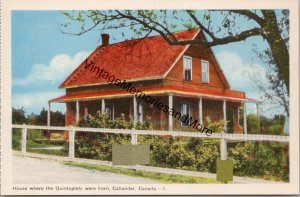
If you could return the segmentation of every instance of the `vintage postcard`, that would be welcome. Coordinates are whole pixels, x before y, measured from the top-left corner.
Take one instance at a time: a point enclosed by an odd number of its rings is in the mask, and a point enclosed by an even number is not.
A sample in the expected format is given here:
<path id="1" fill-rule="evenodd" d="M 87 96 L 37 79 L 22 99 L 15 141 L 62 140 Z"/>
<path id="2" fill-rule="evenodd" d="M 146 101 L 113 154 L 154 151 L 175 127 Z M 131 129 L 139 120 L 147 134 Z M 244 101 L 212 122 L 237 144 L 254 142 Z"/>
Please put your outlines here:
<path id="1" fill-rule="evenodd" d="M 212 195 L 299 194 L 299 11 L 298 0 L 277 1 L 273 0 L 260 1 L 256 0 L 232 1 L 219 0 L 159 1 L 134 0 L 112 1 L 80 0 L 76 1 L 40 0 L 3 0 L 1 7 L 1 194 L 6 195 Z"/>

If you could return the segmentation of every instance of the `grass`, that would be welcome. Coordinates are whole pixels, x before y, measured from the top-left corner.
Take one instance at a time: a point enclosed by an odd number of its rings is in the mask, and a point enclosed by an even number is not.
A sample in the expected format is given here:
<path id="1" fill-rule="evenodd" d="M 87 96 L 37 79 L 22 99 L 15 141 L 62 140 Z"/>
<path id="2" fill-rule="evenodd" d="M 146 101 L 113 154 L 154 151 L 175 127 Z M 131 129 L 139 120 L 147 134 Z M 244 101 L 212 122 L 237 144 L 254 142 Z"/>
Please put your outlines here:
<path id="1" fill-rule="evenodd" d="M 68 153 L 62 149 L 63 150 L 50 150 L 40 149 L 36 149 L 34 150 L 30 150 L 26 152 L 28 152 L 42 154 L 50 155 L 61 156 L 68 156 Z"/>
<path id="2" fill-rule="evenodd" d="M 42 139 L 46 137 L 42 136 L 42 131 L 38 130 L 28 130 L 27 135 L 27 142 L 26 146 L 27 150 L 25 151 L 29 152 L 43 154 L 52 155 L 63 156 L 67 156 L 68 154 L 68 150 L 67 152 L 66 148 L 60 149 L 62 150 L 56 150 L 36 149 L 32 149 L 30 148 L 47 147 L 55 147 L 59 146 L 50 142 L 35 142 L 34 139 Z M 12 136 L 12 146 L 13 150 L 21 151 L 21 144 L 22 134 L 20 129 L 13 129 Z M 63 144 L 64 148 L 65 146 L 67 144 Z"/>
<path id="3" fill-rule="evenodd" d="M 213 179 L 209 178 L 195 177 L 179 175 L 164 174 L 160 173 L 150 172 L 131 169 L 125 169 L 113 167 L 98 165 L 94 164 L 90 164 L 75 162 L 64 162 L 64 164 L 70 166 L 79 167 L 91 170 L 95 170 L 105 172 L 110 172 L 129 176 L 146 178 L 154 180 L 159 182 L 160 183 L 184 183 L 188 184 L 193 183 L 197 184 L 202 183 L 202 184 L 209 183 L 221 183 Z"/>

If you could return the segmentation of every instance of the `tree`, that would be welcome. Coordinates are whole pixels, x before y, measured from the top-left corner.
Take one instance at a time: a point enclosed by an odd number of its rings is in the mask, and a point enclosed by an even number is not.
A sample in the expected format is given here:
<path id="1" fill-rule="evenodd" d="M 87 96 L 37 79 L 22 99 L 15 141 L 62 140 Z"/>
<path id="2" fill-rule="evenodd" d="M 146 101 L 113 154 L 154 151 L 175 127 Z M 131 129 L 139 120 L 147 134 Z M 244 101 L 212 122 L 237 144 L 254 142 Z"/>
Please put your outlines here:
<path id="1" fill-rule="evenodd" d="M 58 111 L 55 112 L 51 111 L 51 125 L 54 126 L 64 126 L 65 124 L 65 115 Z M 47 118 L 48 114 L 47 110 L 46 110 L 43 108 L 40 113 L 37 117 L 37 124 L 40 125 L 46 125 L 47 123 Z"/>
<path id="2" fill-rule="evenodd" d="M 289 118 L 289 100 L 288 91 L 285 85 L 284 81 L 279 78 L 278 68 L 276 67 L 276 63 L 272 55 L 272 52 L 268 48 L 262 51 L 257 49 L 255 46 L 254 50 L 259 57 L 262 61 L 264 63 L 268 66 L 267 71 L 265 74 L 267 81 L 262 80 L 262 79 L 258 73 L 253 73 L 250 77 L 253 82 L 258 90 L 263 93 L 265 100 L 271 104 L 273 109 L 278 107 L 278 106 L 283 108 L 286 114 Z M 289 13 L 287 10 L 283 10 L 282 13 L 284 17 L 282 17 L 278 24 L 281 30 L 285 30 L 281 32 L 281 34 L 286 46 L 289 46 Z"/>
<path id="3" fill-rule="evenodd" d="M 267 103 L 271 104 L 270 108 L 271 110 L 278 109 L 282 109 L 277 107 L 282 107 L 286 115 L 289 117 L 289 99 L 287 90 L 285 85 L 283 81 L 278 78 L 278 72 L 274 65 L 270 64 L 266 64 L 268 65 L 268 69 L 266 73 L 265 72 L 266 81 L 261 78 L 261 75 L 255 72 L 254 73 L 250 75 L 250 78 L 254 84 L 258 91 L 262 93 L 265 103 Z"/>
<path id="4" fill-rule="evenodd" d="M 37 120 L 37 124 L 40 125 L 46 125 L 47 123 L 47 110 L 44 109 L 44 106 L 43 108 L 38 116 Z"/>
<path id="5" fill-rule="evenodd" d="M 277 18 L 281 14 L 273 10 L 183 10 L 107 10 L 103 11 L 95 10 L 89 10 L 91 11 L 64 12 L 64 14 L 70 21 L 61 25 L 66 28 L 73 22 L 77 22 L 80 26 L 79 32 L 71 34 L 77 35 L 81 35 L 92 30 L 123 29 L 132 30 L 135 35 L 139 37 L 145 37 L 149 35 L 153 32 L 160 34 L 170 45 L 203 45 L 209 47 L 243 41 L 250 37 L 259 36 L 263 38 L 267 43 L 275 66 L 278 72 L 278 79 L 283 82 L 289 94 L 289 55 L 288 46 L 283 37 L 283 33 L 286 29 L 281 29 L 280 22 Z M 200 28 L 207 38 L 206 39 L 178 40 L 172 31 L 181 27 L 182 28 Z M 282 13 L 281 18 L 288 23 L 288 15 Z M 217 20 L 218 16 L 222 20 Z M 123 36 L 126 30 L 122 32 Z M 281 12 L 289 12 L 285 10 Z"/>
<path id="6" fill-rule="evenodd" d="M 25 110 L 22 106 L 20 109 L 12 108 L 12 123 L 15 124 L 21 124 L 26 123 Z"/>
<path id="7" fill-rule="evenodd" d="M 249 134 L 258 134 L 259 128 L 259 124 L 258 117 L 256 115 L 252 114 L 248 114 L 247 117 L 247 130 Z"/>
<path id="8" fill-rule="evenodd" d="M 26 119 L 28 120 L 26 120 L 27 124 L 32 125 L 36 125 L 37 123 L 38 116 L 36 114 L 32 113 L 29 115 L 28 115 Z"/>
<path id="9" fill-rule="evenodd" d="M 268 134 L 281 135 L 283 134 L 284 122 L 284 116 L 282 115 L 276 115 L 272 118 L 268 118 L 264 116 L 260 116 L 259 118 L 260 128 L 260 132 L 263 134 Z M 255 132 L 256 127 L 255 122 L 257 121 L 257 117 L 254 115 L 251 114 L 247 116 L 247 117 L 250 123 L 249 127 L 247 127 L 251 129 Z"/>

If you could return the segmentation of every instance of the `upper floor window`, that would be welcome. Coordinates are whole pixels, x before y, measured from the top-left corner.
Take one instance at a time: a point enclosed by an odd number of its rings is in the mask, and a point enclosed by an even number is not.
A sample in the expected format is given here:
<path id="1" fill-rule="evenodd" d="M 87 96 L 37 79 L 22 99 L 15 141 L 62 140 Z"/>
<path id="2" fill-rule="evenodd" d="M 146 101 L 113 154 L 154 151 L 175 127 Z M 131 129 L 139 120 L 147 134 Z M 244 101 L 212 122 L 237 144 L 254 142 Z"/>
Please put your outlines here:
<path id="1" fill-rule="evenodd" d="M 190 57 L 186 57 L 185 55 L 184 59 L 184 63 L 183 61 L 184 65 L 184 80 L 192 80 L 192 58 Z"/>
<path id="2" fill-rule="evenodd" d="M 201 60 L 202 76 L 202 83 L 209 83 L 209 62 L 204 60 Z"/>

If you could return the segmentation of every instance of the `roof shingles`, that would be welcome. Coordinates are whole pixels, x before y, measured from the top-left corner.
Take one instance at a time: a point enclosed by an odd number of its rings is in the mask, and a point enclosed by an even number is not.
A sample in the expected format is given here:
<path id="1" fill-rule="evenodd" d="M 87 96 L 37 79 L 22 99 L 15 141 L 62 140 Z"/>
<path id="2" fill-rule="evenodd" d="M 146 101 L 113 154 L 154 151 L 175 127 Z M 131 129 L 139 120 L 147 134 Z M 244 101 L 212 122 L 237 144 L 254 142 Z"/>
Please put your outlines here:
<path id="1" fill-rule="evenodd" d="M 185 48 L 185 46 L 174 45 L 170 45 L 160 36 L 147 37 L 147 38 L 131 40 L 99 47 L 88 57 L 88 62 L 93 61 L 96 67 L 103 69 L 111 75 L 113 75 L 117 78 L 123 80 L 147 78 L 161 78 L 175 61 L 178 56 Z M 84 69 L 85 61 L 59 86 L 65 88 L 70 87 L 104 83 L 105 79 L 99 77 L 88 69 Z M 199 32 L 198 28 L 186 31 L 174 33 L 179 40 L 194 39 Z"/>

